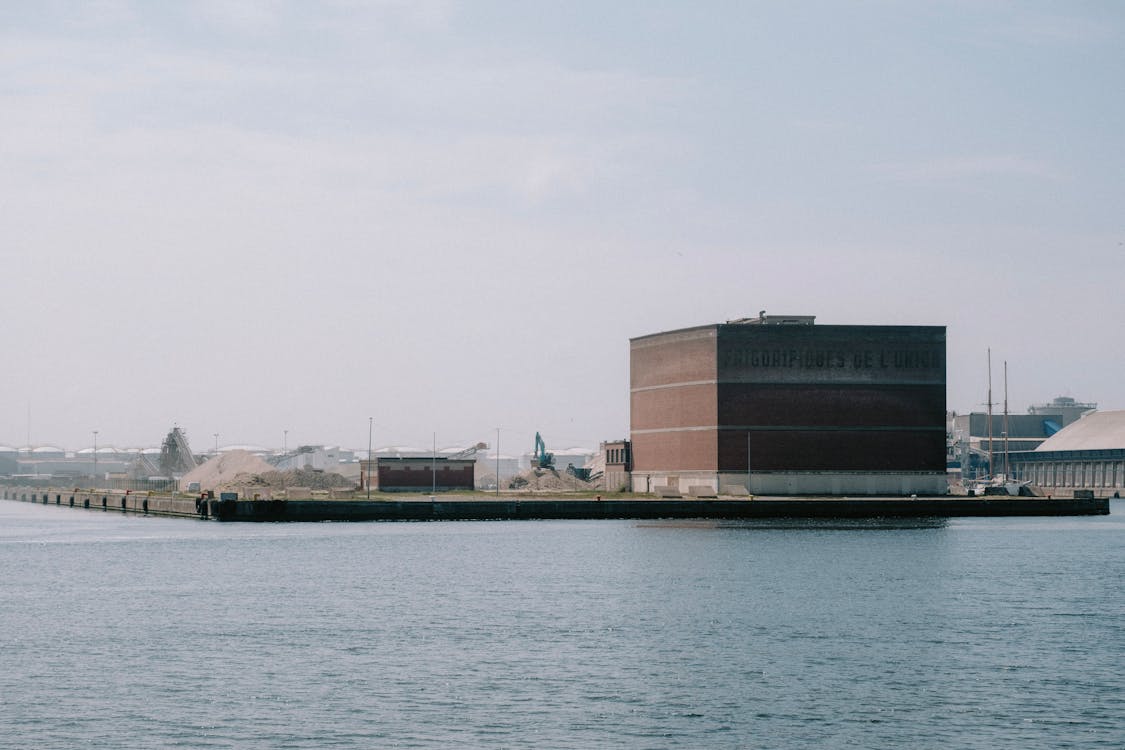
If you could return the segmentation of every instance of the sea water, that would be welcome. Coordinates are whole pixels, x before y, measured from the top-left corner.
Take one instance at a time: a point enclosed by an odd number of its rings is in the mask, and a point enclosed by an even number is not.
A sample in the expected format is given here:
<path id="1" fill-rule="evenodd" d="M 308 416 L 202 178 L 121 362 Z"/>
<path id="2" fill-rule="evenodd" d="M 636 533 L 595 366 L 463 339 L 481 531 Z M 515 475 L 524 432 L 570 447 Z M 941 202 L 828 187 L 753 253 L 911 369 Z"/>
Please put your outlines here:
<path id="1" fill-rule="evenodd" d="M 0 503 L 0 747 L 7 748 L 901 748 L 1123 748 L 1125 736 L 1125 504 L 1114 500 L 1110 517 L 927 520 L 694 522 L 610 521 L 244 524 L 153 518 L 4 501 Z"/>

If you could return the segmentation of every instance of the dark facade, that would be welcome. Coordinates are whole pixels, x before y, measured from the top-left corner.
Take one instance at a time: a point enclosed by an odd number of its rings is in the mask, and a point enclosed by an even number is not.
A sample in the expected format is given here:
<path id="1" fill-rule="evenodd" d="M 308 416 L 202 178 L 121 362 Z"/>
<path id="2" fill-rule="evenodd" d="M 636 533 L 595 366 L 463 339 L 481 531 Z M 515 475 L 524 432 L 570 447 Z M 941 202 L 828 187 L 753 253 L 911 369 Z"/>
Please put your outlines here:
<path id="1" fill-rule="evenodd" d="M 371 489 L 383 491 L 407 491 L 422 492 L 434 490 L 438 491 L 473 490 L 475 486 L 475 469 L 476 463 L 474 459 L 451 459 L 443 457 L 389 457 L 381 456 L 374 459 L 375 468 Z M 364 459 L 361 463 L 361 484 L 365 481 L 370 463 Z"/>
<path id="2" fill-rule="evenodd" d="M 715 482 L 790 474 L 827 473 L 927 474 L 945 479 L 945 327 L 776 325 L 763 319 L 699 327 L 641 337 L 631 340 L 631 431 L 635 490 L 638 475 L 663 475 L 670 482 L 679 476 L 695 481 L 713 476 Z M 786 485 L 797 491 L 831 491 L 830 483 L 806 479 Z"/>

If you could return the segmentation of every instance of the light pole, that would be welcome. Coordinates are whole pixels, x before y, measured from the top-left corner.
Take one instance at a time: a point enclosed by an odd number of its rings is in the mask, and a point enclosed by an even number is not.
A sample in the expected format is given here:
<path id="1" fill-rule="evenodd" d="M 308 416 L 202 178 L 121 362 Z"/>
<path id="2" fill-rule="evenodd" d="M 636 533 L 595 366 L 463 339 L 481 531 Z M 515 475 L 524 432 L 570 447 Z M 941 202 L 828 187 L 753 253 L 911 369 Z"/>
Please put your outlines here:
<path id="1" fill-rule="evenodd" d="M 752 463 L 751 440 L 751 434 L 748 428 L 746 437 L 747 441 L 747 484 L 746 489 L 748 495 L 753 495 L 752 485 Z"/>
<path id="2" fill-rule="evenodd" d="M 217 456 L 218 452 L 218 447 L 219 433 L 213 433 L 214 441 L 215 439 L 214 447 L 214 451 Z"/>
<path id="3" fill-rule="evenodd" d="M 500 426 L 495 429 L 497 434 L 496 445 L 496 470 L 495 474 L 496 488 L 496 496 L 499 497 L 500 489 Z"/>
<path id="4" fill-rule="evenodd" d="M 93 430 L 93 475 L 96 483 L 98 474 L 97 469 L 97 440 L 98 430 Z"/>
<path id="5" fill-rule="evenodd" d="M 283 430 L 283 454 L 287 454 L 287 436 L 288 430 Z"/>
<path id="6" fill-rule="evenodd" d="M 373 469 L 372 450 L 373 417 L 369 417 L 369 434 L 368 457 L 368 465 L 366 474 L 367 496 L 367 500 L 370 500 L 371 482 L 371 473 Z"/>

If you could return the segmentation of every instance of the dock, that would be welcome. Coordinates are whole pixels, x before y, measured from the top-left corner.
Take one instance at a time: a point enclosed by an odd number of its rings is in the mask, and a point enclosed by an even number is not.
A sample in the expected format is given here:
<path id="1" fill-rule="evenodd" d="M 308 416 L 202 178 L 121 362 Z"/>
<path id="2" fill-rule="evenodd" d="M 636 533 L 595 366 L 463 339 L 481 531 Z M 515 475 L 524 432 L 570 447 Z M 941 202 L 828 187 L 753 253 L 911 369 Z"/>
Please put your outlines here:
<path id="1" fill-rule="evenodd" d="M 353 499 L 267 500 L 149 495 L 143 494 L 10 488 L 0 491 L 3 499 L 100 511 L 236 522 L 323 522 L 420 521 L 672 519 L 705 519 L 728 520 L 784 518 L 925 518 L 1107 515 L 1110 511 L 1108 498 L 1050 498 L 1005 496 L 863 497 L 781 497 L 672 499 L 664 498 L 633 498 L 625 499 L 504 497 L 493 499 L 458 496 L 414 496 L 402 499 Z"/>

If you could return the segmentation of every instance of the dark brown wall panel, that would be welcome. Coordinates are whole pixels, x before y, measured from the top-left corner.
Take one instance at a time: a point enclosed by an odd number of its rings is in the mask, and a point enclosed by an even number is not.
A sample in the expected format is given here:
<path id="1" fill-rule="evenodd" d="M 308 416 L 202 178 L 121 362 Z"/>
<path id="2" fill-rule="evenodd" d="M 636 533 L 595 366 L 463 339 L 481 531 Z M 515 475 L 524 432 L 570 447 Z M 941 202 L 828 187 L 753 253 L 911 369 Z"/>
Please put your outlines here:
<path id="1" fill-rule="evenodd" d="M 822 431 L 759 431 L 750 434 L 749 455 L 752 471 L 945 471 L 945 431 L 864 431 L 826 430 Z M 722 471 L 747 471 L 747 432 L 737 430 L 723 430 L 719 437 L 719 466 Z"/>
<path id="2" fill-rule="evenodd" d="M 377 484 L 378 488 L 416 488 L 422 490 L 432 488 L 435 477 L 430 467 L 418 465 L 410 467 L 396 466 L 378 466 Z M 438 465 L 436 471 L 436 486 L 441 487 L 458 487 L 468 489 L 474 488 L 474 467 L 444 467 Z"/>
<path id="3" fill-rule="evenodd" d="M 752 326 L 724 325 L 719 327 L 717 358 L 717 376 L 719 380 L 764 383 L 807 383 L 932 384 L 945 382 L 945 329 L 941 327 L 854 326 Z"/>
<path id="4" fill-rule="evenodd" d="M 901 427 L 944 426 L 946 397 L 944 385 L 785 385 L 736 383 L 718 385 L 718 413 L 721 426 L 837 426 L 860 427 L 886 426 Z"/>

